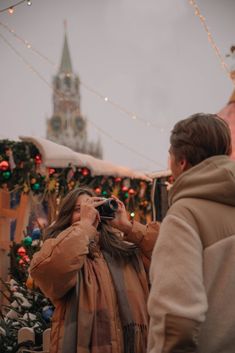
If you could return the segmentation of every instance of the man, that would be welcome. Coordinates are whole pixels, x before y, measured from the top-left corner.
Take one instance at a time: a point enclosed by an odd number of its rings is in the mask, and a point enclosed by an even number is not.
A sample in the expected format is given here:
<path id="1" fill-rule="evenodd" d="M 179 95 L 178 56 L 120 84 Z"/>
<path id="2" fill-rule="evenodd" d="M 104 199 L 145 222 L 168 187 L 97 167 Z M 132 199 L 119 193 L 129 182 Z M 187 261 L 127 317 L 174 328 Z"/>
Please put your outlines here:
<path id="1" fill-rule="evenodd" d="M 226 122 L 215 115 L 209 114 L 196 114 L 179 122 L 174 126 L 170 140 L 170 165 L 175 181 L 169 193 L 169 210 L 161 226 L 159 236 L 153 252 L 150 272 L 151 288 L 148 306 L 150 317 L 150 327 L 148 349 L 148 353 L 235 353 L 235 163 L 228 158 L 231 153 L 231 136 L 229 128 Z"/>

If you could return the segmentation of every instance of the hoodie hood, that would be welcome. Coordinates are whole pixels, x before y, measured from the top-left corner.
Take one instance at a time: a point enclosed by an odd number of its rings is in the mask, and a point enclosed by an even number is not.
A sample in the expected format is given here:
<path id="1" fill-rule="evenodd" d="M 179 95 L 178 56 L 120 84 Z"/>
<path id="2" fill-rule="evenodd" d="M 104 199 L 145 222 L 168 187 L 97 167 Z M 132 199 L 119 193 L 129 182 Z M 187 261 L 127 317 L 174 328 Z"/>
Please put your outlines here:
<path id="1" fill-rule="evenodd" d="M 197 165 L 182 173 L 177 179 L 169 192 L 169 205 L 171 205 L 180 199 L 185 198 L 193 198 L 204 199 L 232 206 L 235 206 L 235 162 L 231 160 L 228 156 L 223 155 L 219 156 L 214 156 L 207 159 Z"/>

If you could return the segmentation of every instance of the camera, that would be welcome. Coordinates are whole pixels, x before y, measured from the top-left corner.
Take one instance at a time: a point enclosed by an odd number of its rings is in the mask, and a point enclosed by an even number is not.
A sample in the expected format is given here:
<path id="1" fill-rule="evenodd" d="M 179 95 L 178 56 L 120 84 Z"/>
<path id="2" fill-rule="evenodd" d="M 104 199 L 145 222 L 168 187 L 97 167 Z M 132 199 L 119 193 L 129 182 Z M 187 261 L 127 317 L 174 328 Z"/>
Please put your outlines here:
<path id="1" fill-rule="evenodd" d="M 108 198 L 103 204 L 98 206 L 97 209 L 99 213 L 101 219 L 111 219 L 115 218 L 115 212 L 117 211 L 118 207 L 118 203 L 115 199 L 111 198 Z"/>

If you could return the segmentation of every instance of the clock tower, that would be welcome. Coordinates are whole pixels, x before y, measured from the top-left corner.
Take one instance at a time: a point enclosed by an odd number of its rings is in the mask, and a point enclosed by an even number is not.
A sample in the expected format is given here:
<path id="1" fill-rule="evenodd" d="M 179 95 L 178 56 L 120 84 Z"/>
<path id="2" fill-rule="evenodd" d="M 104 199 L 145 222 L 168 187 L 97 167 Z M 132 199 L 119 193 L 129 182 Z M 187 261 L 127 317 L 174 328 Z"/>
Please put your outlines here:
<path id="1" fill-rule="evenodd" d="M 87 121 L 81 112 L 80 84 L 79 77 L 73 72 L 69 49 L 66 31 L 65 30 L 64 44 L 60 66 L 57 74 L 53 79 L 53 114 L 51 118 L 47 120 L 47 139 L 66 146 L 78 152 L 90 154 L 98 158 L 102 158 L 102 149 L 100 141 L 94 142 L 89 142 L 87 135 Z"/>

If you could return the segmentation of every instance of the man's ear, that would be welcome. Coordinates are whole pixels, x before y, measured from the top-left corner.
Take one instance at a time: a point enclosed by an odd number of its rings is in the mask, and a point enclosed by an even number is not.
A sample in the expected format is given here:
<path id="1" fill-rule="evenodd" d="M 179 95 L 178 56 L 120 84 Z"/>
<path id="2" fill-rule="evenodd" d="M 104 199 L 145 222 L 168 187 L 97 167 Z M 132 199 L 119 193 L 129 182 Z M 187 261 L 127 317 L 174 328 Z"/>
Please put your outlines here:
<path id="1" fill-rule="evenodd" d="M 182 159 L 181 158 L 180 163 L 181 172 L 183 172 L 189 169 L 190 167 L 190 165 L 186 159 Z"/>

